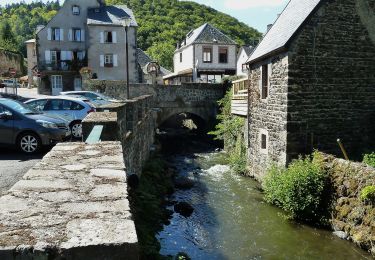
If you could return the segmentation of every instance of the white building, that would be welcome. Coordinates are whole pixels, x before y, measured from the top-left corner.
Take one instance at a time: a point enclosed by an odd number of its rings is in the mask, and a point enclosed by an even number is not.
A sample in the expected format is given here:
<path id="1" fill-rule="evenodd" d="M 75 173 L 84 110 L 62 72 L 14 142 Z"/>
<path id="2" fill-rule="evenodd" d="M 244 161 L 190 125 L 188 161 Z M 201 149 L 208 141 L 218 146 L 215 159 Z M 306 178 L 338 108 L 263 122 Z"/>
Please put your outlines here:
<path id="1" fill-rule="evenodd" d="M 165 84 L 180 84 L 185 82 L 200 83 L 220 83 L 222 78 L 227 75 L 236 75 L 237 57 L 237 44 L 227 36 L 211 25 L 207 23 L 188 33 L 183 41 L 178 45 L 173 57 L 174 67 L 174 73 L 171 74 L 164 77 Z"/>
<path id="2" fill-rule="evenodd" d="M 236 75 L 248 77 L 248 73 L 249 73 L 246 63 L 254 49 L 254 47 L 250 46 L 242 46 L 239 51 L 238 53 L 237 60 L 237 71 Z"/>

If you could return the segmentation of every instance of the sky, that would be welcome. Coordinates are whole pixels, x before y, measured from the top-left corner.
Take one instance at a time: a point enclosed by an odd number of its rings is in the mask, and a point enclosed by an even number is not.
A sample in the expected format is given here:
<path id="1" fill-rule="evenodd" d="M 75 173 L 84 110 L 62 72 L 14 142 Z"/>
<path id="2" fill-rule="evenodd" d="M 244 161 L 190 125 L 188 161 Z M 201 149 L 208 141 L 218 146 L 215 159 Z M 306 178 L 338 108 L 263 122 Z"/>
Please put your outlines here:
<path id="1" fill-rule="evenodd" d="M 209 6 L 221 12 L 226 13 L 234 17 L 252 27 L 253 27 L 261 32 L 265 32 L 268 24 L 273 23 L 276 19 L 278 14 L 282 12 L 288 1 L 289 0 L 192 0 L 195 2 Z M 22 0 L 0 0 L 0 5 L 2 5 L 20 2 Z M 26 2 L 31 2 L 36 0 L 23 0 Z M 60 0 L 61 4 L 62 0 Z"/>

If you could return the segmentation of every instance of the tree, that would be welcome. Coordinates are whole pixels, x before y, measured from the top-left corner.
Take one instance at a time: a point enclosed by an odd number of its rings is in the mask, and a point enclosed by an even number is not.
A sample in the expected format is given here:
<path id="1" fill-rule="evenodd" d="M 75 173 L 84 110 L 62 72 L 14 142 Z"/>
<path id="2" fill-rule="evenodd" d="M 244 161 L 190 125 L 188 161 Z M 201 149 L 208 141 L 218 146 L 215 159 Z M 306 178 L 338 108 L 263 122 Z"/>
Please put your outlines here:
<path id="1" fill-rule="evenodd" d="M 1 40 L 6 41 L 14 41 L 14 35 L 13 35 L 11 26 L 8 21 L 4 21 L 1 27 L 1 35 L 0 33 Z"/>

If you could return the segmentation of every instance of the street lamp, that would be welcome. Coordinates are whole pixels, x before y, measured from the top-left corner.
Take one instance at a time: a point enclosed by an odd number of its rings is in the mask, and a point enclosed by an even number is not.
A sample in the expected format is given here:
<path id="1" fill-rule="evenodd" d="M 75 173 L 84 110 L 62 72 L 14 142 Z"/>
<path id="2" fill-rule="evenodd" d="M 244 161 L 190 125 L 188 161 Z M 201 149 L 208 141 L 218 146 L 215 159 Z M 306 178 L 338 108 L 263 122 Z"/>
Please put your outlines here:
<path id="1" fill-rule="evenodd" d="M 127 95 L 127 99 L 130 99 L 129 80 L 129 58 L 128 54 L 129 52 L 128 35 L 128 28 L 130 27 L 131 21 L 132 21 L 130 17 L 126 16 L 128 17 L 123 17 L 121 20 L 123 25 L 125 29 L 126 43 L 126 81 Z"/>

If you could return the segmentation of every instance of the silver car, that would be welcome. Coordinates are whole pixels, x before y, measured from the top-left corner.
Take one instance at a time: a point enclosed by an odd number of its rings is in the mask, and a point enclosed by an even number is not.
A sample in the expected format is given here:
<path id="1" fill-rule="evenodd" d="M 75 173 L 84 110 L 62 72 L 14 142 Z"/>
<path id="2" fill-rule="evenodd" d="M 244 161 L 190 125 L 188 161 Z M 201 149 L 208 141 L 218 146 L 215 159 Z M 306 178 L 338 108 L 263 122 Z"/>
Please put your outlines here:
<path id="1" fill-rule="evenodd" d="M 94 104 L 98 106 L 106 105 L 112 103 L 116 103 L 121 102 L 121 101 L 107 96 L 101 93 L 90 91 L 68 91 L 64 92 L 61 92 L 61 95 L 74 96 L 81 96 L 87 98 Z"/>
<path id="2" fill-rule="evenodd" d="M 57 96 L 55 97 L 48 97 L 30 100 L 25 103 L 32 107 L 34 109 L 38 111 L 42 112 L 46 114 L 55 115 L 65 118 L 70 122 L 69 126 L 71 130 L 72 136 L 75 138 L 82 138 L 82 120 L 90 113 L 95 111 L 94 106 L 86 100 L 83 99 L 65 96 Z"/>

